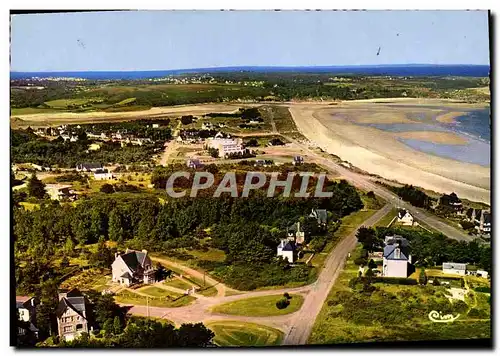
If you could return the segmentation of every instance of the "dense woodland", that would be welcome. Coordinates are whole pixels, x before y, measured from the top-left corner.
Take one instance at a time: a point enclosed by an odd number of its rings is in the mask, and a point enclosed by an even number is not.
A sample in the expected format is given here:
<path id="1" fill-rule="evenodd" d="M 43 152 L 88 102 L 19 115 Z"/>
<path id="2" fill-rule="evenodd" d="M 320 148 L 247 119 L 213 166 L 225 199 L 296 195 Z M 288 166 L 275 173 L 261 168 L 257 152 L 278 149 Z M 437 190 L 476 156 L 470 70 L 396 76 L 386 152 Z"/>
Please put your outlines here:
<path id="1" fill-rule="evenodd" d="M 201 247 L 202 243 L 225 251 L 227 256 L 224 264 L 215 266 L 204 266 L 209 269 L 218 267 L 221 275 L 235 272 L 225 267 L 241 265 L 238 281 L 233 275 L 234 283 L 243 289 L 251 289 L 257 286 L 250 283 L 245 287 L 245 283 L 251 280 L 249 273 L 263 273 L 267 268 L 284 269 L 275 265 L 275 250 L 280 238 L 285 236 L 286 227 L 315 208 L 324 208 L 331 212 L 333 220 L 362 208 L 362 202 L 356 190 L 344 181 L 330 184 L 324 190 L 334 192 L 333 198 L 267 198 L 264 191 L 257 191 L 248 198 L 232 198 L 224 194 L 219 198 L 205 197 L 174 199 L 162 205 L 156 195 L 124 193 L 101 194 L 82 200 L 75 206 L 48 201 L 39 209 L 27 211 L 21 208 L 14 208 L 14 243 L 18 266 L 16 274 L 18 288 L 27 292 L 35 291 L 40 282 L 55 275 L 53 264 L 55 256 L 79 254 L 74 247 L 95 243 L 101 239 L 116 241 L 134 248 L 165 252 L 181 247 Z M 277 278 L 272 281 L 263 278 L 259 284 L 279 284 Z M 205 228 L 211 228 L 211 236 L 206 236 Z M 80 253 L 89 258 L 84 248 Z M 212 237 L 207 242 L 206 237 Z"/>

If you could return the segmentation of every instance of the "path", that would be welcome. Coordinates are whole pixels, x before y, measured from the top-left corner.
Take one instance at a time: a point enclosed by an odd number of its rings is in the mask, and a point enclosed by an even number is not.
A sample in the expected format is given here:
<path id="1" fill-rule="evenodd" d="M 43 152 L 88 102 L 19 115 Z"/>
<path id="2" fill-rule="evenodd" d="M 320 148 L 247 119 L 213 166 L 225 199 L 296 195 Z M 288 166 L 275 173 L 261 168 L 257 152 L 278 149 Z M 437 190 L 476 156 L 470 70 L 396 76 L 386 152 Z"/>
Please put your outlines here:
<path id="1" fill-rule="evenodd" d="M 301 308 L 298 312 L 294 314 L 292 322 L 293 326 L 286 335 L 283 344 L 286 345 L 302 345 L 306 344 L 311 333 L 314 323 L 326 300 L 329 293 L 341 271 L 348 257 L 348 253 L 354 249 L 356 244 L 356 229 L 349 235 L 337 244 L 333 252 L 329 255 L 321 272 L 316 282 L 311 286 L 311 290 L 307 295 Z M 362 226 L 370 226 L 374 224 L 386 215 L 392 208 L 389 203 L 373 215 L 363 222 Z"/>

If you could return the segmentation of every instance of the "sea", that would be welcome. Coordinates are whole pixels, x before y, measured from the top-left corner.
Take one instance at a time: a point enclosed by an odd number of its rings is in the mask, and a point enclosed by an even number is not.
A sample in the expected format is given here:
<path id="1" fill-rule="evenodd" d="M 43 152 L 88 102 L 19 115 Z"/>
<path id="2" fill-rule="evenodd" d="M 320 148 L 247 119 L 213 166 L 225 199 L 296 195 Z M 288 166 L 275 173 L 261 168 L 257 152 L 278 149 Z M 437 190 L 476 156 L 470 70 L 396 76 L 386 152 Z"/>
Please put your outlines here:
<path id="1" fill-rule="evenodd" d="M 203 68 L 145 71 L 71 71 L 49 72 L 11 72 L 11 79 L 26 79 L 34 77 L 42 78 L 55 77 L 80 78 L 98 80 L 121 80 L 159 78 L 173 75 L 192 74 L 200 73 L 207 74 L 234 72 L 277 73 L 281 72 L 318 73 L 367 75 L 408 76 L 454 76 L 477 77 L 489 77 L 490 69 L 489 65 L 439 65 L 417 64 L 405 64 L 403 65 L 370 65 L 348 66 L 295 66 L 291 67 L 269 66 L 249 66 L 227 67 Z"/>
<path id="2" fill-rule="evenodd" d="M 377 124 L 371 123 L 362 125 L 374 127 L 381 130 L 393 132 L 424 131 L 431 131 L 452 132 L 466 140 L 467 144 L 459 145 L 439 144 L 420 140 L 399 138 L 397 139 L 414 149 L 431 154 L 464 162 L 476 164 L 483 166 L 489 167 L 491 158 L 491 116 L 489 107 L 484 109 L 480 109 L 468 110 L 467 113 L 456 118 L 454 123 L 446 123 L 436 122 L 432 124 L 426 123 L 413 123 Z"/>

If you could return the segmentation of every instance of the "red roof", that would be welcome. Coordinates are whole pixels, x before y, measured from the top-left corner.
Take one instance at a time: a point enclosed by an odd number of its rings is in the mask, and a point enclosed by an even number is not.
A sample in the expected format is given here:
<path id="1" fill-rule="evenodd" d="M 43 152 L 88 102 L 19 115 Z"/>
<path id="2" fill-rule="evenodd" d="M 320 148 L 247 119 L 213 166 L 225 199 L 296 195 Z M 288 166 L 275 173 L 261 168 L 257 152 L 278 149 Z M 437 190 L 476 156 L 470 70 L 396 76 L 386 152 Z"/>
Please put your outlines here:
<path id="1" fill-rule="evenodd" d="M 27 296 L 16 296 L 16 302 L 19 302 L 23 303 L 31 299 L 33 297 Z"/>

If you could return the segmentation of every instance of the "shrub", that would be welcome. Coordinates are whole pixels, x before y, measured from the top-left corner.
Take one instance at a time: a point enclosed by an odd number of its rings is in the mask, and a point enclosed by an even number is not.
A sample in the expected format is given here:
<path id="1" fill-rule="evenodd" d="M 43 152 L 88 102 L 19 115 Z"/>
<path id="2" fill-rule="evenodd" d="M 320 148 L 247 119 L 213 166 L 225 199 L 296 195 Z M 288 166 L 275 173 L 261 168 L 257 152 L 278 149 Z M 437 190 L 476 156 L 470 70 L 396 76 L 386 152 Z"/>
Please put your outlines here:
<path id="1" fill-rule="evenodd" d="M 474 291 L 478 292 L 489 293 L 490 293 L 490 287 L 482 286 L 474 288 Z"/>
<path id="2" fill-rule="evenodd" d="M 367 264 L 367 258 L 361 257 L 359 257 L 354 260 L 354 264 L 363 266 Z"/>
<path id="3" fill-rule="evenodd" d="M 419 283 L 414 279 L 410 278 L 390 277 L 375 277 L 371 280 L 375 283 L 379 282 L 380 283 L 392 284 L 411 285 L 416 285 Z"/>
<path id="4" fill-rule="evenodd" d="M 288 294 L 290 293 L 286 292 L 283 294 L 283 297 L 287 299 L 287 300 L 293 298 Z"/>
<path id="5" fill-rule="evenodd" d="M 279 309 L 285 309 L 290 303 L 288 299 L 286 298 L 282 298 L 276 302 L 276 307 Z"/>
<path id="6" fill-rule="evenodd" d="M 481 319 L 488 318 L 488 315 L 486 311 L 476 308 L 471 308 L 467 315 L 469 316 L 467 317 Z"/>

